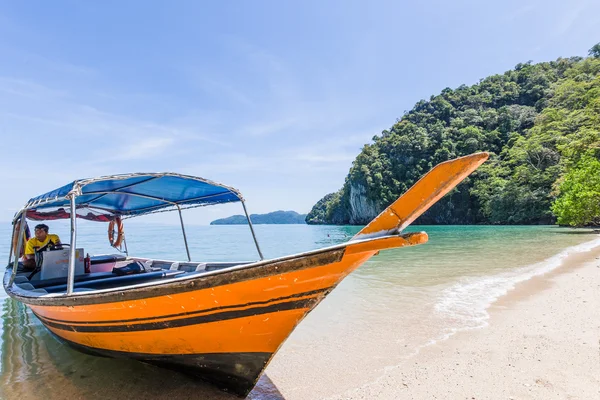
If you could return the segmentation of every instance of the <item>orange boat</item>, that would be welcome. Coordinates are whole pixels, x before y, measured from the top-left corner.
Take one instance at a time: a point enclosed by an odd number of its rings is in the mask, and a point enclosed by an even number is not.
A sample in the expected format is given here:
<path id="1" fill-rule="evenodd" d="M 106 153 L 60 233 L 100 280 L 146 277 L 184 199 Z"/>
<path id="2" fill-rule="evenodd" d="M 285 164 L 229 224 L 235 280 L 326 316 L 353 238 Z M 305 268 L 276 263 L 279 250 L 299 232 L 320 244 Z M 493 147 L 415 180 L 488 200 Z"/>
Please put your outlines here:
<path id="1" fill-rule="evenodd" d="M 299 322 L 350 273 L 381 250 L 425 243 L 428 238 L 425 232 L 402 234 L 403 229 L 483 163 L 488 157 L 487 153 L 478 153 L 439 164 L 349 241 L 335 246 L 269 260 L 263 258 L 249 218 L 248 223 L 260 257 L 260 261 L 241 263 L 191 261 L 181 213 L 182 209 L 220 203 L 240 201 L 248 218 L 242 195 L 235 189 L 200 178 L 170 173 L 117 175 L 76 181 L 30 200 L 15 216 L 13 223 L 13 246 L 4 279 L 5 290 L 13 298 L 27 305 L 49 330 L 71 346 L 91 354 L 114 357 L 127 357 L 192 374 L 240 396 L 247 396 L 271 359 Z M 110 236 L 114 245 L 123 240 L 121 219 L 169 210 L 178 211 L 189 260 L 179 262 L 124 255 L 83 258 L 84 251 L 76 246 L 77 218 L 107 222 L 120 230 Z M 60 218 L 71 218 L 71 237 L 69 246 L 36 253 L 36 270 L 24 272 L 18 256 L 22 253 L 27 220 L 50 220 Z"/>

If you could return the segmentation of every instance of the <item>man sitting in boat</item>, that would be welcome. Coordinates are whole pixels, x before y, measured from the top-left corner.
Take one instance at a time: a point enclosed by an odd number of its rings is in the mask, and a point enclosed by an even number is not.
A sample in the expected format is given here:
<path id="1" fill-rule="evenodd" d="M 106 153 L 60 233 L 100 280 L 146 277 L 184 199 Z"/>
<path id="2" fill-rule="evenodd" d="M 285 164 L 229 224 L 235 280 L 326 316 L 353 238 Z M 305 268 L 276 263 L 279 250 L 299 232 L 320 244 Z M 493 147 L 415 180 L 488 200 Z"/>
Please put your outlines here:
<path id="1" fill-rule="evenodd" d="M 61 244 L 59 236 L 55 234 L 48 234 L 49 228 L 46 224 L 37 224 L 34 229 L 34 236 L 27 241 L 25 249 L 23 266 L 25 270 L 31 271 L 35 269 L 36 265 L 35 254 L 36 252 L 61 246 Z"/>

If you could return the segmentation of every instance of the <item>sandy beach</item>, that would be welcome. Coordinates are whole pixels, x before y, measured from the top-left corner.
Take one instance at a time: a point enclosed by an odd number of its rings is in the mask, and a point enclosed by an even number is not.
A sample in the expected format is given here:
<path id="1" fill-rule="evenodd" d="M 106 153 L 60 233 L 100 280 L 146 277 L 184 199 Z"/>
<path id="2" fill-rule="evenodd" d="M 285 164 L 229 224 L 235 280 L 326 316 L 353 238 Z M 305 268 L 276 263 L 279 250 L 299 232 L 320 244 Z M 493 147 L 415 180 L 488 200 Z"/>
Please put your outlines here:
<path id="1" fill-rule="evenodd" d="M 568 257 L 560 268 L 520 284 L 491 307 L 489 324 L 486 328 L 458 333 L 449 339 L 424 348 L 404 363 L 391 368 L 375 380 L 360 387 L 327 398 L 329 399 L 600 399 L 600 282 L 600 247 L 590 251 Z M 286 385 L 279 385 L 284 395 Z M 314 391 L 311 398 L 321 398 Z"/>

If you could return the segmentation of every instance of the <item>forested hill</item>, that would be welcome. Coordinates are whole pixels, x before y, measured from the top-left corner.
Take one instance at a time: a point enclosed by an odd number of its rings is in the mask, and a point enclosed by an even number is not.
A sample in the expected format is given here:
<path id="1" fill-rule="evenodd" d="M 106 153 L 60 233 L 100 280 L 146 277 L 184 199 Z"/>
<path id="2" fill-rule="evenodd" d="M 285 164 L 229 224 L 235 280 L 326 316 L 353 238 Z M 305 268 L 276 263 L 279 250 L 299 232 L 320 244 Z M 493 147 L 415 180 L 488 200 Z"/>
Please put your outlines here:
<path id="1" fill-rule="evenodd" d="M 389 129 L 374 137 L 372 143 L 365 145 L 353 164 L 342 188 L 319 201 L 307 216 L 307 223 L 348 224 L 366 224 L 437 163 L 479 151 L 491 151 L 490 160 L 415 222 L 425 224 L 524 224 L 555 223 L 580 225 L 600 223 L 600 76 L 600 43 L 589 51 L 589 57 L 560 58 L 551 62 L 518 64 L 515 68 L 500 75 L 490 76 L 471 86 L 463 85 L 455 89 L 446 88 L 440 94 L 419 102 Z"/>
<path id="2" fill-rule="evenodd" d="M 305 222 L 306 214 L 299 214 L 294 211 L 276 211 L 265 214 L 251 214 L 250 218 L 253 224 L 304 224 Z M 246 216 L 242 215 L 234 215 L 229 217 L 215 220 L 209 224 L 213 225 L 248 224 Z"/>

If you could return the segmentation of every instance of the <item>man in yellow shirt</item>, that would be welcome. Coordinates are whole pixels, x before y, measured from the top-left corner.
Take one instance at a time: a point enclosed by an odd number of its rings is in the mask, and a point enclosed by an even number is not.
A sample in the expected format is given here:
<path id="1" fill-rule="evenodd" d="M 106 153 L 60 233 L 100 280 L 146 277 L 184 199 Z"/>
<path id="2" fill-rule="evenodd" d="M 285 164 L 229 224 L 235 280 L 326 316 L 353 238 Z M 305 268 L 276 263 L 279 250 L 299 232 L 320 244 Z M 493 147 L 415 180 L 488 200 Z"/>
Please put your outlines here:
<path id="1" fill-rule="evenodd" d="M 46 224 L 39 224 L 35 226 L 34 232 L 34 236 L 28 240 L 25 247 L 23 267 L 28 271 L 34 270 L 36 266 L 35 255 L 36 251 L 43 250 L 49 246 L 56 247 L 60 247 L 61 245 L 60 238 L 55 234 L 48 234 L 49 228 Z"/>

